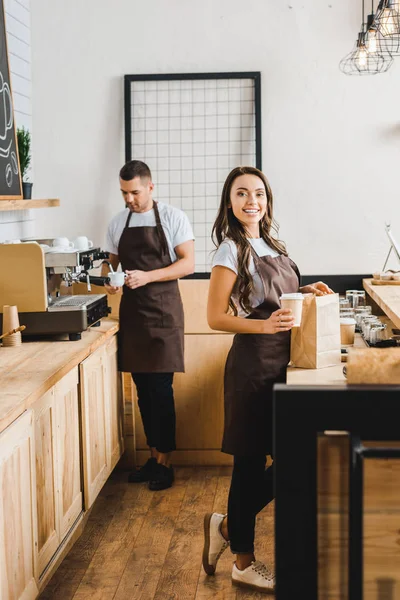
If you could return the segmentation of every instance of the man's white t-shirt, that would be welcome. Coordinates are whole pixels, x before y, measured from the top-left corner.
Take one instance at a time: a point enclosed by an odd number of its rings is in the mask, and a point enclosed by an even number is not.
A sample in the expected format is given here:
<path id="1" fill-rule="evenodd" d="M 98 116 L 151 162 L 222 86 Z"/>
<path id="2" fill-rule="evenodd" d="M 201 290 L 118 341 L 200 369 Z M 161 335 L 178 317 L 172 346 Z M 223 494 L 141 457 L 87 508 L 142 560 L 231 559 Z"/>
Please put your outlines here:
<path id="1" fill-rule="evenodd" d="M 219 266 L 227 267 L 237 275 L 238 274 L 237 251 L 237 247 L 234 241 L 229 239 L 225 239 L 218 248 L 213 256 L 212 267 Z M 253 256 L 250 256 L 249 270 L 253 280 L 253 291 L 249 298 L 252 308 L 259 306 L 264 300 L 264 290 L 262 281 L 255 267 Z M 278 257 L 279 253 L 273 249 L 261 238 L 248 238 L 254 250 L 259 257 L 267 256 Z M 231 296 L 238 310 L 238 316 L 245 317 L 248 315 L 239 305 L 238 297 Z"/>
<path id="2" fill-rule="evenodd" d="M 171 259 L 173 263 L 177 261 L 177 256 L 174 249 L 182 243 L 195 239 L 190 222 L 186 214 L 181 210 L 168 204 L 159 201 L 158 206 L 161 224 L 163 228 L 166 238 Z M 130 211 L 126 208 L 115 216 L 111 221 L 108 227 L 105 246 L 105 250 L 113 254 L 118 255 L 118 245 Z M 156 222 L 154 208 L 150 209 L 152 210 L 142 213 L 137 213 L 133 212 L 130 220 L 129 227 L 144 227 L 142 226 L 156 227 Z"/>

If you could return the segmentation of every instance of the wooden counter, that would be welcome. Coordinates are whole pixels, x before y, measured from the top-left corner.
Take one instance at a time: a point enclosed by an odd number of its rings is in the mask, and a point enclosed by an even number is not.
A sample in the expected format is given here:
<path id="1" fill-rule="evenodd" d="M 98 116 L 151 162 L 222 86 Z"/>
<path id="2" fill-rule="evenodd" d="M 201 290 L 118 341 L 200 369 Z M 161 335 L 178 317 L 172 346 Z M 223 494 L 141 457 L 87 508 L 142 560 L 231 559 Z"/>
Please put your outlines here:
<path id="1" fill-rule="evenodd" d="M 118 321 L 109 319 L 102 319 L 100 327 L 92 327 L 82 333 L 82 339 L 78 341 L 24 341 L 20 347 L 6 347 L 0 346 L 0 433 L 5 428 L 68 373 L 110 338 L 118 332 Z"/>
<path id="2" fill-rule="evenodd" d="M 348 521 L 349 499 L 348 479 L 349 475 L 349 439 L 347 431 L 326 431 L 317 437 L 318 554 L 318 573 L 319 599 L 342 600 L 347 598 L 348 540 Z M 364 464 L 364 599 L 371 600 L 386 596 L 385 582 L 388 586 L 388 597 L 394 598 L 400 585 L 398 565 L 400 557 L 398 538 L 398 480 L 400 476 L 400 461 L 392 459 L 385 460 L 369 459 Z M 287 368 L 287 384 L 295 386 L 329 386 L 346 389 L 346 380 L 343 374 L 343 367 L 346 363 L 322 369 L 311 369 Z M 389 337 L 392 327 L 400 327 L 400 286 L 373 286 L 368 279 L 362 282 L 367 293 L 387 316 L 378 317 L 387 325 Z M 399 447 L 399 442 L 371 442 L 363 440 L 365 446 L 384 446 Z M 356 334 L 355 347 L 366 347 L 360 334 Z"/>
<path id="3" fill-rule="evenodd" d="M 363 279 L 363 286 L 368 295 L 372 298 L 381 309 L 392 321 L 396 328 L 400 328 L 400 285 L 374 285 L 371 283 L 372 279 Z"/>
<path id="4" fill-rule="evenodd" d="M 24 341 L 20 347 L 0 347 L 0 488 L 0 595 L 0 599 L 31 600 L 37 597 L 73 543 L 81 533 L 85 519 L 99 492 L 124 451 L 123 425 L 123 397 L 121 376 L 117 369 L 117 339 L 118 321 L 104 318 L 99 327 L 89 328 L 79 341 Z"/>

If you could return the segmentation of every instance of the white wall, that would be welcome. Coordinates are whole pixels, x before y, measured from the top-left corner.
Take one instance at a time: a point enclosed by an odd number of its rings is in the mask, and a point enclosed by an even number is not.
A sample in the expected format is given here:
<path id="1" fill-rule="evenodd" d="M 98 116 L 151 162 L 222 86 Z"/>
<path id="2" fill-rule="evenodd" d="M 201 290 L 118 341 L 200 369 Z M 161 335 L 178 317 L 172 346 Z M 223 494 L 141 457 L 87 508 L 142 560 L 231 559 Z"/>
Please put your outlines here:
<path id="1" fill-rule="evenodd" d="M 32 23 L 34 102 L 33 122 L 35 155 L 35 197 L 61 197 L 61 208 L 37 212 L 37 234 L 86 234 L 100 244 L 110 217 L 123 206 L 118 187 L 118 171 L 124 160 L 123 74 L 261 70 L 262 78 L 263 167 L 275 194 L 276 215 L 281 225 L 281 235 L 303 273 L 368 273 L 382 266 L 388 249 L 383 222 L 391 219 L 394 233 L 400 238 L 400 204 L 398 198 L 400 64 L 400 58 L 388 73 L 371 77 L 347 77 L 338 70 L 339 60 L 352 48 L 360 25 L 360 0 L 202 0 L 148 0 L 144 2 L 129 0 L 35 0 L 31 7 Z"/>
<path id="2" fill-rule="evenodd" d="M 32 126 L 32 102 L 30 20 L 30 0 L 4 0 L 10 74 L 13 95 L 15 123 L 17 127 L 24 127 L 31 130 Z M 0 242 L 9 239 L 16 239 L 33 235 L 34 229 L 34 214 L 32 210 L 24 211 L 0 211 Z"/>

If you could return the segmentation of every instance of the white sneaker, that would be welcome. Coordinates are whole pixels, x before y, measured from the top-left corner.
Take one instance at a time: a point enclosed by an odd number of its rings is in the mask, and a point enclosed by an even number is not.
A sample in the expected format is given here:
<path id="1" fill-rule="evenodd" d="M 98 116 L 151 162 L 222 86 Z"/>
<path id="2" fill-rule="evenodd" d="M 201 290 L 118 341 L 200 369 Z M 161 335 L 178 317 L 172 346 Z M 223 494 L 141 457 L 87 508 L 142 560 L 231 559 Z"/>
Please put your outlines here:
<path id="1" fill-rule="evenodd" d="M 208 575 L 212 575 L 215 573 L 217 562 L 222 554 L 229 545 L 229 542 L 225 540 L 221 532 L 221 525 L 226 515 L 215 513 L 207 513 L 204 518 L 204 537 L 203 560 L 203 568 Z"/>
<path id="2" fill-rule="evenodd" d="M 253 561 L 250 566 L 243 570 L 238 569 L 235 563 L 233 564 L 232 575 L 232 584 L 249 588 L 266 593 L 275 593 L 275 574 L 260 561 Z"/>

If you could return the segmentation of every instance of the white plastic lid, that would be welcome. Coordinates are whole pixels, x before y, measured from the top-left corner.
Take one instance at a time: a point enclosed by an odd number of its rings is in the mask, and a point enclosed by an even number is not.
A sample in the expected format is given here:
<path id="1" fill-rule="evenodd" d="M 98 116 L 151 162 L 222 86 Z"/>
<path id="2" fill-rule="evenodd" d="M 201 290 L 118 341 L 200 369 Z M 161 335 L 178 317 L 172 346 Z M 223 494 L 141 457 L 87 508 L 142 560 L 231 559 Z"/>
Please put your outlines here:
<path id="1" fill-rule="evenodd" d="M 340 318 L 340 323 L 346 325 L 351 325 L 356 324 L 356 323 L 355 319 L 351 318 Z"/>
<path id="2" fill-rule="evenodd" d="M 302 300 L 304 299 L 304 295 L 301 293 L 285 293 L 280 296 L 280 299 L 287 299 Z"/>

